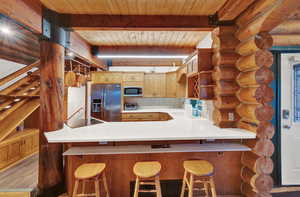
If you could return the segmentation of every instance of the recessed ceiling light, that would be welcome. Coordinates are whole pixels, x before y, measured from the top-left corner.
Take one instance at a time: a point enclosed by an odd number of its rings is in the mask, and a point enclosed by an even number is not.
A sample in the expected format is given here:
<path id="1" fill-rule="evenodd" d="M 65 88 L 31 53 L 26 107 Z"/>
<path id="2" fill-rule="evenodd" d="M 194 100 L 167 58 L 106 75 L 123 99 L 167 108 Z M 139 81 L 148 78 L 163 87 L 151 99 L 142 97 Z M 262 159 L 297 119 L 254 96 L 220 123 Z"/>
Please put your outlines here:
<path id="1" fill-rule="evenodd" d="M 20 98 L 16 98 L 15 100 L 14 98 L 14 102 L 17 102 L 21 100 Z"/>
<path id="2" fill-rule="evenodd" d="M 132 59 L 183 59 L 188 57 L 188 55 L 97 55 L 98 58 L 107 59 L 122 58 L 127 59 L 125 58 Z"/>
<path id="3" fill-rule="evenodd" d="M 67 52 L 67 56 L 72 57 L 74 57 L 74 53 L 72 52 Z"/>
<path id="4" fill-rule="evenodd" d="M 0 31 L 5 34 L 11 34 L 12 32 L 10 28 L 6 26 L 2 26 L 1 28 L 0 26 Z"/>
<path id="5" fill-rule="evenodd" d="M 3 108 L 8 109 L 11 107 L 11 106 L 12 105 L 8 105 Z"/>

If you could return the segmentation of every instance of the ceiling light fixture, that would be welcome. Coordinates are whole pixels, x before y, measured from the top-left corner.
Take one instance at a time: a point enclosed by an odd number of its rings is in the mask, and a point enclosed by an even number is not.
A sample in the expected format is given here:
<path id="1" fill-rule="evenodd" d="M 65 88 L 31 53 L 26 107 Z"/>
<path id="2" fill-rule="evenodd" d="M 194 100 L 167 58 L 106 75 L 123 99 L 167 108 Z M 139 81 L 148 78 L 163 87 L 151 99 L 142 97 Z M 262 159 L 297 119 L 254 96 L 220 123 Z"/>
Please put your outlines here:
<path id="1" fill-rule="evenodd" d="M 67 52 L 67 56 L 72 57 L 74 57 L 75 54 L 72 52 Z"/>
<path id="2" fill-rule="evenodd" d="M 5 34 L 11 34 L 12 32 L 10 28 L 6 26 L 2 26 L 1 28 L 0 26 L 0 31 Z"/>
<path id="3" fill-rule="evenodd" d="M 98 58 L 105 59 L 183 59 L 188 57 L 188 55 L 97 55 Z"/>

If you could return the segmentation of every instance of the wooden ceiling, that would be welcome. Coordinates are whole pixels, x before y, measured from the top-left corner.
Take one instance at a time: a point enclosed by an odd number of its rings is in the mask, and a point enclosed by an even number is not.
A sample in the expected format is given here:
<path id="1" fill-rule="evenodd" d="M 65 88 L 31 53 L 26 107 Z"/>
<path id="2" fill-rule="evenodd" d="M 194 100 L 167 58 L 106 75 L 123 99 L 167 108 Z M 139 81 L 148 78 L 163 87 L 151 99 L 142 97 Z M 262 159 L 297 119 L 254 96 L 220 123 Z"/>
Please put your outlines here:
<path id="1" fill-rule="evenodd" d="M 300 44 L 300 7 L 296 12 L 292 13 L 288 18 L 288 19 L 279 25 L 274 29 L 271 32 L 272 36 L 274 40 L 274 46 L 299 46 Z"/>
<path id="2" fill-rule="evenodd" d="M 46 7 L 60 13 L 77 14 L 97 14 L 120 15 L 202 15 L 206 16 L 215 14 L 225 3 L 228 0 L 40 0 Z"/>
<path id="3" fill-rule="evenodd" d="M 185 31 L 77 31 L 80 35 L 92 45 L 107 46 L 163 46 L 170 47 L 168 46 L 177 47 L 195 47 L 209 32 Z"/>

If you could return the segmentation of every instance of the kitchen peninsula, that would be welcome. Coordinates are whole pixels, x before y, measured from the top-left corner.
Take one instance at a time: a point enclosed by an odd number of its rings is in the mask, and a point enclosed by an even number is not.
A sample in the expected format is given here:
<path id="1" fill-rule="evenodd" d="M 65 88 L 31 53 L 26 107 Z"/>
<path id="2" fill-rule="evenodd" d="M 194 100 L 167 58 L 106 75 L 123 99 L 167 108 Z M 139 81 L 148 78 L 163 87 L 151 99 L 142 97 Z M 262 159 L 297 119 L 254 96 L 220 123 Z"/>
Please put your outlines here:
<path id="1" fill-rule="evenodd" d="M 74 180 L 73 175 L 76 168 L 83 163 L 92 162 L 103 162 L 107 164 L 107 169 L 106 173 L 112 196 L 129 196 L 132 191 L 130 183 L 134 182 L 134 176 L 131 170 L 135 162 L 140 161 L 150 161 L 154 160 L 159 161 L 162 165 L 161 177 L 163 188 L 174 182 L 180 185 L 183 174 L 182 162 L 187 159 L 196 158 L 205 159 L 215 164 L 215 176 L 217 188 L 217 192 L 224 195 L 229 194 L 239 193 L 240 174 L 239 169 L 241 164 L 240 160 L 242 152 L 252 150 L 243 144 L 243 140 L 256 138 L 255 133 L 245 130 L 237 128 L 226 128 L 222 129 L 213 125 L 209 120 L 194 119 L 186 116 L 183 109 L 141 109 L 132 111 L 124 111 L 127 113 L 162 112 L 167 113 L 173 118 L 171 120 L 163 121 L 129 122 L 106 122 L 99 124 L 84 127 L 74 128 L 70 128 L 66 126 L 62 129 L 54 132 L 44 133 L 49 143 L 63 143 L 68 147 L 64 153 L 66 161 L 66 175 L 68 190 L 68 194 L 72 192 Z M 231 177 L 229 181 L 225 182 L 222 180 L 227 177 Z M 123 177 L 121 182 L 119 177 Z M 236 188 L 231 186 L 236 184 Z"/>

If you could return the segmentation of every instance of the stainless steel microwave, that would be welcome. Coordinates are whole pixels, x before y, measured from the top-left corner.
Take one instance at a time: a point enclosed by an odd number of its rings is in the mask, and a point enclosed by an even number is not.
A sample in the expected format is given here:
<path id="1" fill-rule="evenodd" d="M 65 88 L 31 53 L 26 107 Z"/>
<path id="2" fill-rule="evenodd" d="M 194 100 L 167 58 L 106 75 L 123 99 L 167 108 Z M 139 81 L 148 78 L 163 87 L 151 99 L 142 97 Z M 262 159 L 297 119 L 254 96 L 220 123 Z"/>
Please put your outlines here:
<path id="1" fill-rule="evenodd" d="M 143 96 L 143 91 L 142 87 L 124 87 L 124 96 Z"/>

